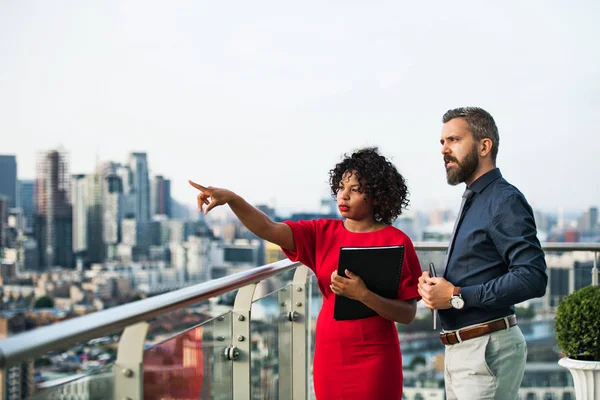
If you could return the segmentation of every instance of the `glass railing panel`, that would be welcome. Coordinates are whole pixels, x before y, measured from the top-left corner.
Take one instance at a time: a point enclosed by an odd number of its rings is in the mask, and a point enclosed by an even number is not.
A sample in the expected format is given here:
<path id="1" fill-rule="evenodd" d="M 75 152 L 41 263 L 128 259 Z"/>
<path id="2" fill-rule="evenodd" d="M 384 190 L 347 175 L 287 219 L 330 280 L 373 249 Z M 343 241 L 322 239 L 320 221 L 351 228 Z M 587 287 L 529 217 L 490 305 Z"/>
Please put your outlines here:
<path id="1" fill-rule="evenodd" d="M 34 385 L 34 393 L 53 393 L 72 392 L 83 393 L 92 389 L 91 396 L 110 392 L 110 396 L 105 398 L 111 398 L 114 385 L 112 375 L 107 374 L 116 359 L 120 331 L 66 348 L 53 350 L 38 358 L 34 362 L 24 363 L 19 367 L 13 368 L 20 368 L 20 376 L 32 373 Z M 90 398 L 84 393 L 81 398 Z M 22 398 L 29 397 L 29 393 Z"/>
<path id="2" fill-rule="evenodd" d="M 416 252 L 420 262 L 421 267 L 424 272 L 428 270 L 429 263 L 433 263 L 440 276 L 443 272 L 442 267 L 445 256 L 445 251 L 418 250 Z"/>
<path id="3" fill-rule="evenodd" d="M 206 321 L 201 324 L 180 332 L 147 348 L 144 353 L 144 400 L 156 400 L 168 398 L 185 399 L 197 399 L 228 400 L 233 398 L 232 383 L 232 363 L 225 355 L 226 349 L 231 342 L 232 328 L 232 313 L 228 313 Z"/>
<path id="4" fill-rule="evenodd" d="M 266 279 L 257 283 L 255 298 L 261 298 L 274 291 L 290 284 L 292 280 L 295 269 L 291 269 L 287 271 Z M 211 299 L 207 307 L 203 307 L 205 311 L 214 313 L 216 310 L 220 314 L 233 310 L 234 303 L 239 289 L 236 289 Z"/>
<path id="5" fill-rule="evenodd" d="M 291 287 L 288 285 L 273 292 L 253 302 L 251 317 L 251 399 L 291 399 L 292 349 L 291 323 L 289 317 L 292 296 Z"/>
<path id="6" fill-rule="evenodd" d="M 438 318 L 436 330 L 433 326 L 432 310 L 426 309 L 419 301 L 415 318 L 410 325 L 397 324 L 402 354 L 404 381 L 404 385 L 407 394 L 422 395 L 443 392 L 443 375 L 444 347 L 439 338 L 439 333 L 441 326 Z M 434 264 L 439 276 L 443 273 L 442 266 L 445 256 L 445 251 L 416 251 L 422 270 L 427 271 L 430 263 Z M 413 388 L 426 388 L 427 390 L 414 392 Z"/>
<path id="7" fill-rule="evenodd" d="M 82 373 L 68 376 L 54 375 L 55 379 L 37 383 L 35 392 L 31 397 L 27 396 L 21 398 L 30 398 L 35 400 L 48 399 L 92 400 L 110 400 L 114 398 L 114 365 L 111 364 L 89 369 Z M 47 377 L 53 377 L 53 374 L 46 374 Z"/>

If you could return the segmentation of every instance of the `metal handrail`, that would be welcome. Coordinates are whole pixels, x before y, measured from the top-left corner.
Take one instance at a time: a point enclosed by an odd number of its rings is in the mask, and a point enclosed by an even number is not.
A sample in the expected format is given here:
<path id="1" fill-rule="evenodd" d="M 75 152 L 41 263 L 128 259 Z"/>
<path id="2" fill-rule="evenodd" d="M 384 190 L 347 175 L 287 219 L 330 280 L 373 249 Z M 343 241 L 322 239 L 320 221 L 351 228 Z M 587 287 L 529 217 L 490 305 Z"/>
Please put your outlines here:
<path id="1" fill-rule="evenodd" d="M 14 365 L 29 359 L 33 359 L 54 349 L 67 347 L 73 345 L 114 332 L 139 322 L 146 321 L 157 316 L 240 288 L 249 284 L 258 282 L 297 267 L 303 264 L 285 259 L 280 261 L 171 292 L 68 320 L 60 323 L 39 328 L 0 340 L 0 368 Z"/>
<path id="2" fill-rule="evenodd" d="M 546 242 L 541 244 L 544 251 L 581 251 L 600 252 L 600 243 L 584 243 Z M 414 242 L 415 251 L 446 251 L 448 244 L 443 242 Z"/>

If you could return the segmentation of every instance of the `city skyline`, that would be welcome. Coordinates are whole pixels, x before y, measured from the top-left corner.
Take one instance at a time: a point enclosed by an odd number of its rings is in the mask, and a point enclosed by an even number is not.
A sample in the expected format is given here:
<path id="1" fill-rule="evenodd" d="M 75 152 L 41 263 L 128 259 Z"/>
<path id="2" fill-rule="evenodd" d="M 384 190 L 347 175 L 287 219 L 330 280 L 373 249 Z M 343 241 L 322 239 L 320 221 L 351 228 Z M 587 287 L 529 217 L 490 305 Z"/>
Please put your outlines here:
<path id="1" fill-rule="evenodd" d="M 283 216 L 295 213 L 310 212 L 308 213 L 318 212 L 322 207 L 322 200 L 326 198 L 334 199 L 327 191 L 329 187 L 327 183 L 324 183 L 321 197 L 315 199 L 314 204 L 306 207 L 287 207 L 278 203 L 274 196 L 269 197 L 266 201 L 253 203 L 256 205 L 268 205 L 274 207 L 279 216 Z M 575 217 L 583 213 L 590 208 L 600 206 L 600 204 L 589 203 L 580 208 L 568 208 L 558 205 L 549 208 L 537 207 L 532 204 L 534 210 L 553 215 L 563 213 L 565 217 Z M 97 164 L 90 170 L 85 171 L 73 170 L 73 166 L 70 167 L 70 175 L 72 176 L 92 174 L 97 173 L 97 168 L 107 163 L 115 163 L 123 165 L 128 165 L 127 157 L 133 154 L 146 154 L 150 161 L 151 155 L 142 151 L 127 151 L 124 158 L 125 162 L 121 162 L 121 160 L 97 160 Z M 451 204 L 433 206 L 428 208 L 415 206 L 412 200 L 407 212 L 412 211 L 426 213 L 435 210 L 454 210 Z M 196 206 L 194 193 L 192 193 L 192 201 L 188 198 L 184 199 L 171 196 L 173 200 L 194 212 Z M 151 180 L 155 179 L 166 180 L 170 182 L 174 181 L 171 177 L 167 176 L 159 171 L 155 171 L 148 160 L 148 169 Z M 21 173 L 17 173 L 17 181 L 35 181 L 35 177 L 23 177 Z M 0 154 L 0 156 L 15 156 L 17 163 L 17 172 L 20 171 L 19 165 L 18 156 L 14 154 Z M 223 214 L 223 209 L 217 208 L 212 213 L 212 215 Z M 68 155 L 70 154 L 63 145 L 59 148 Z M 456 186 L 459 188 L 463 187 L 463 184 Z M 35 152 L 39 155 L 42 151 Z M 53 149 L 47 149 L 43 151 L 49 151 Z M 224 213 L 229 213 L 228 210 Z"/>
<path id="2" fill-rule="evenodd" d="M 363 146 L 379 146 L 382 153 L 392 159 L 409 183 L 412 211 L 439 208 L 458 209 L 462 188 L 446 185 L 439 143 L 442 114 L 451 107 L 481 105 L 496 118 L 501 137 L 498 165 L 507 179 L 521 190 L 536 210 L 581 210 L 600 204 L 600 193 L 592 187 L 600 173 L 600 165 L 594 161 L 600 140 L 596 132 L 600 117 L 596 110 L 600 100 L 600 55 L 592 39 L 600 34 L 600 5 L 584 0 L 579 7 L 541 2 L 490 4 L 467 2 L 462 8 L 446 3 L 404 5 L 393 3 L 339 5 L 308 2 L 301 8 L 269 2 L 269 14 L 252 5 L 240 4 L 233 13 L 225 4 L 140 2 L 79 4 L 32 1 L 0 4 L 0 128 L 3 154 L 17 154 L 19 179 L 34 177 L 36 152 L 63 146 L 70 153 L 72 173 L 92 172 L 97 161 L 112 160 L 124 163 L 129 152 L 148 152 L 152 175 L 160 174 L 170 179 L 173 198 L 188 205 L 194 205 L 195 191 L 187 185 L 187 179 L 235 190 L 253 204 L 270 204 L 283 211 L 318 209 L 320 199 L 327 195 L 327 174 L 343 154 Z"/>

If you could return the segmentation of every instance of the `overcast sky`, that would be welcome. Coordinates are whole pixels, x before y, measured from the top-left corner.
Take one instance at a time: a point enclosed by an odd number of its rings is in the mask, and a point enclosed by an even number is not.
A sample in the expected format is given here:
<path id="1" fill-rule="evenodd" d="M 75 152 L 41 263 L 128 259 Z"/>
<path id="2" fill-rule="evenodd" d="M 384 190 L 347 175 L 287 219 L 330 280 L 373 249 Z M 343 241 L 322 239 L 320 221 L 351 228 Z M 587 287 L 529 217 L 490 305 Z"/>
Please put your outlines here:
<path id="1" fill-rule="evenodd" d="M 232 188 L 253 203 L 269 203 L 281 210 L 317 210 L 320 198 L 327 194 L 328 172 L 343 154 L 361 146 L 378 146 L 383 154 L 391 158 L 408 181 L 413 211 L 439 207 L 458 208 L 462 187 L 447 186 L 440 151 L 441 115 L 449 108 L 475 104 L 488 110 L 496 119 L 501 137 L 498 164 L 507 179 L 521 189 L 535 208 L 550 211 L 583 209 L 600 203 L 598 152 L 600 148 L 600 1 L 407 2 L 399 1 L 206 2 L 202 1 L 0 1 L 0 154 L 17 154 L 19 178 L 33 178 L 36 152 L 61 146 L 70 153 L 71 173 L 91 173 L 97 160 L 125 161 L 128 151 L 147 151 L 152 174 L 162 174 L 172 180 L 172 194 L 177 200 L 193 204 L 196 192 L 186 184 L 189 177 L 203 184 Z"/>

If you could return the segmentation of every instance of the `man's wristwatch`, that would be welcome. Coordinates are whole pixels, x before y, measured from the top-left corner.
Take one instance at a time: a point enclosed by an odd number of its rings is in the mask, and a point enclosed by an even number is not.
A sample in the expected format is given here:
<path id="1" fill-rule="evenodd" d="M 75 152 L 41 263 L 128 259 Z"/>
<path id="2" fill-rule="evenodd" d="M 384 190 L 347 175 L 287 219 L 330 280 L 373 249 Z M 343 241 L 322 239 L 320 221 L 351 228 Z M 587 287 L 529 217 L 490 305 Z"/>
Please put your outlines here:
<path id="1" fill-rule="evenodd" d="M 464 306 L 464 301 L 461 295 L 461 287 L 457 286 L 455 286 L 453 292 L 453 294 L 449 301 L 450 304 L 453 308 L 458 309 L 462 309 Z"/>

